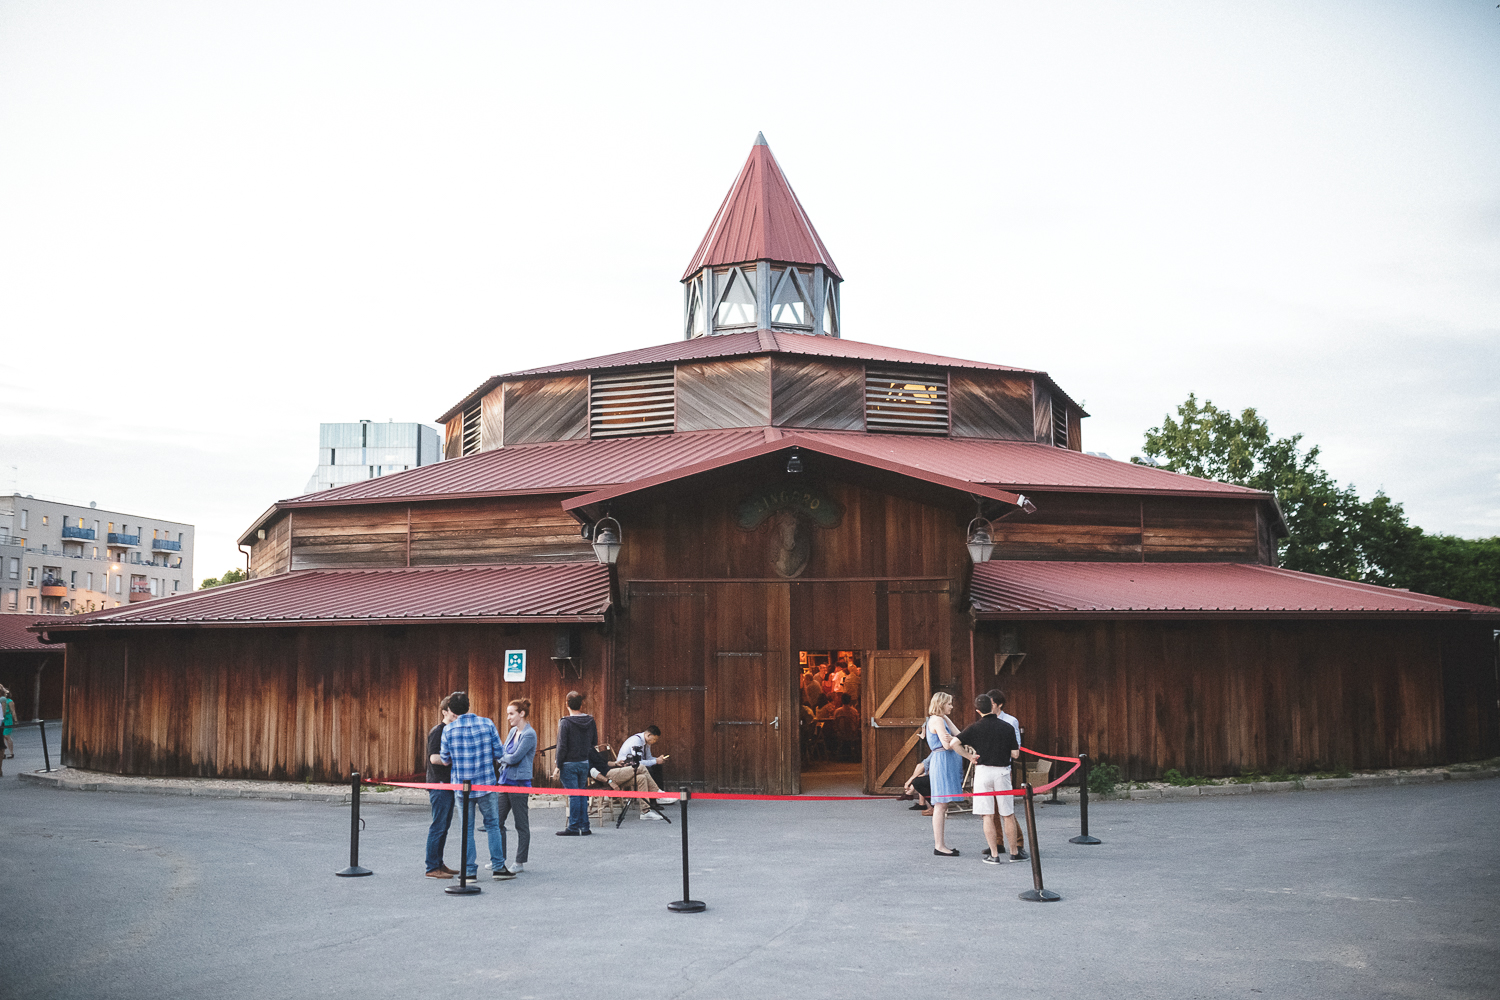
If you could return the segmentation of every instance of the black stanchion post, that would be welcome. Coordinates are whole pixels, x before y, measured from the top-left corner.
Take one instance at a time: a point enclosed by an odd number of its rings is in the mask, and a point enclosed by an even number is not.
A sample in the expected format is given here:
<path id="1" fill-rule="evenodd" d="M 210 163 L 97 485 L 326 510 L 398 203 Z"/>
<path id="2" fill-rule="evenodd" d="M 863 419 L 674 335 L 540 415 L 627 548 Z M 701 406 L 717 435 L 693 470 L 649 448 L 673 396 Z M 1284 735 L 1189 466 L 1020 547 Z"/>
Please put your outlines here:
<path id="1" fill-rule="evenodd" d="M 1080 809 L 1081 831 L 1080 835 L 1069 839 L 1069 843 L 1091 845 L 1103 843 L 1099 839 L 1089 835 L 1088 816 L 1088 797 L 1089 759 L 1087 753 L 1080 753 Z"/>
<path id="2" fill-rule="evenodd" d="M 1024 786 L 1025 809 L 1028 835 L 1031 842 L 1030 855 L 1034 888 L 1018 895 L 1022 901 L 1049 902 L 1061 900 L 1061 896 L 1055 892 L 1044 888 L 1040 860 L 1040 853 L 1035 821 L 1035 807 L 1033 799 L 1033 788 L 1029 781 Z"/>
<path id="3" fill-rule="evenodd" d="M 681 900 L 668 903 L 668 909 L 675 912 L 703 912 L 706 908 L 706 903 L 691 899 L 689 884 L 688 804 L 691 795 L 690 787 L 680 786 L 680 805 L 682 860 L 683 896 Z"/>
<path id="4" fill-rule="evenodd" d="M 50 763 L 50 755 L 47 742 L 44 720 L 39 719 L 38 723 L 44 755 L 45 769 L 48 773 L 52 770 Z"/>
<path id="5" fill-rule="evenodd" d="M 463 797 L 462 806 L 461 852 L 460 859 L 461 863 L 459 884 L 455 886 L 451 885 L 444 888 L 445 893 L 453 895 L 471 895 L 478 894 L 483 890 L 477 885 L 468 884 L 467 870 L 470 834 L 471 830 L 470 797 L 471 781 L 464 781 L 460 793 Z"/>
<path id="6" fill-rule="evenodd" d="M 360 794 L 362 789 L 359 772 L 351 772 L 351 823 L 350 846 L 350 864 L 346 869 L 336 872 L 337 876 L 348 877 L 366 876 L 374 874 L 371 870 L 361 867 L 359 863 Z"/>

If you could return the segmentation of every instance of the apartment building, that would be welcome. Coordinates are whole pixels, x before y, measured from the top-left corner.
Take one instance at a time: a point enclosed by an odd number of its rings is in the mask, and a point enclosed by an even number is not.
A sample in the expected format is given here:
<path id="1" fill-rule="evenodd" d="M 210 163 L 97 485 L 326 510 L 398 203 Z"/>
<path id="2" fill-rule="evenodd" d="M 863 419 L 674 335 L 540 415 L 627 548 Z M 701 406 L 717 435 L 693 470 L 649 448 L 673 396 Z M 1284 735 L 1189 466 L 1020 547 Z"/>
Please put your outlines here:
<path id="1" fill-rule="evenodd" d="M 379 424 L 367 419 L 351 423 L 321 423 L 319 435 L 319 465 L 306 485 L 306 492 L 311 493 L 370 479 L 440 461 L 444 457 L 436 428 L 416 422 Z"/>
<path id="2" fill-rule="evenodd" d="M 134 603 L 193 589 L 193 525 L 62 502 L 17 493 L 0 497 L 0 613 L 39 614 L 74 614 Z"/>

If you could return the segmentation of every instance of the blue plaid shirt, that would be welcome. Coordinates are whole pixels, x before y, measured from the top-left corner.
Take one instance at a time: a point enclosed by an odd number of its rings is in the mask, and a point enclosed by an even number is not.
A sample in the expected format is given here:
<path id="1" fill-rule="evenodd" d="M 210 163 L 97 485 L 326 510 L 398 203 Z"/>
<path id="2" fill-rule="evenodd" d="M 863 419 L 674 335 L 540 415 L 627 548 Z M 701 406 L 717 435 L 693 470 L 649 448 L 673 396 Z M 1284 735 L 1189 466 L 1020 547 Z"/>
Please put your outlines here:
<path id="1" fill-rule="evenodd" d="M 450 783 L 460 784 L 467 780 L 477 784 L 495 784 L 493 761 L 501 753 L 501 744 L 495 724 L 490 719 L 467 713 L 450 722 L 445 728 L 441 738 L 441 757 L 444 763 L 452 765 Z M 477 798 L 489 793 L 471 790 L 470 797 Z"/>

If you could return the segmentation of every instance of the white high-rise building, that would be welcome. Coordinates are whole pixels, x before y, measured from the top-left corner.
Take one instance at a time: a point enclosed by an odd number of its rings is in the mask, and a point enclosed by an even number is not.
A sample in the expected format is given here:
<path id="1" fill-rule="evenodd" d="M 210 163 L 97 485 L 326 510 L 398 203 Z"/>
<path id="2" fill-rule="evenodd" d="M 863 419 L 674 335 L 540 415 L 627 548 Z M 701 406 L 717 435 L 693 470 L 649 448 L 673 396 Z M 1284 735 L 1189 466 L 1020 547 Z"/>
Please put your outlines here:
<path id="1" fill-rule="evenodd" d="M 354 423 L 321 423 L 319 438 L 319 465 L 306 485 L 306 492 L 311 493 L 433 463 L 442 460 L 442 451 L 437 429 L 424 424 L 388 422 L 384 424 L 361 420 Z"/>

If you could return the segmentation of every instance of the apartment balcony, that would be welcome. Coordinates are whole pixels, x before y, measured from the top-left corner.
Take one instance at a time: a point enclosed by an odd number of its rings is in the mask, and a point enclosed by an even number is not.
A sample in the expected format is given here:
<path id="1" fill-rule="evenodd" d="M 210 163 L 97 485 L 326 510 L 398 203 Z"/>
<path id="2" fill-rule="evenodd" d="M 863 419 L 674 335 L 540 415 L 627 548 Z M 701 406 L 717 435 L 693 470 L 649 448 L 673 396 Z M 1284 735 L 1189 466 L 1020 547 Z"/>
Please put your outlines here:
<path id="1" fill-rule="evenodd" d="M 66 582 L 61 579 L 48 576 L 42 580 L 40 591 L 42 597 L 66 597 L 68 588 Z"/>
<path id="2" fill-rule="evenodd" d="M 181 551 L 181 542 L 171 540 L 164 538 L 154 538 L 151 544 L 151 548 L 153 552 L 161 551 L 166 552 L 177 552 Z"/>
<path id="3" fill-rule="evenodd" d="M 133 535 L 129 535 L 110 531 L 107 535 L 107 544 L 114 546 L 140 546 L 140 538 L 139 534 Z"/>
<path id="4" fill-rule="evenodd" d="M 96 533 L 94 529 L 69 526 L 63 526 L 61 530 L 61 535 L 64 541 L 96 541 Z"/>
<path id="5" fill-rule="evenodd" d="M 135 603 L 152 599 L 154 595 L 152 595 L 148 586 L 139 587 L 136 585 L 132 584 L 129 591 L 129 603 Z"/>

